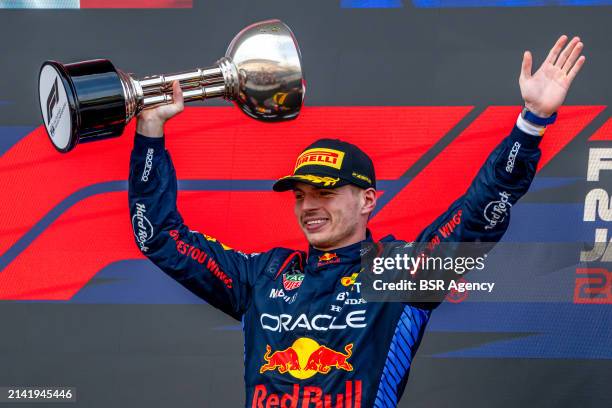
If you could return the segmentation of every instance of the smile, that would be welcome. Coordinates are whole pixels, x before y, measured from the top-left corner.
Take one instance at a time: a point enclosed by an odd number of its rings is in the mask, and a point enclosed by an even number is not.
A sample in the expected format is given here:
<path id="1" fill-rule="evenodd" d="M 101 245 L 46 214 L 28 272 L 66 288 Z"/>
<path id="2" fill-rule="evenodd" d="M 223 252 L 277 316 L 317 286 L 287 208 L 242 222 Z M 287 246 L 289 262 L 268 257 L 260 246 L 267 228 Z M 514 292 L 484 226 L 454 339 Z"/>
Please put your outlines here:
<path id="1" fill-rule="evenodd" d="M 303 222 L 303 224 L 305 228 L 308 232 L 316 232 L 323 228 L 329 221 L 329 219 L 327 218 L 311 218 L 313 219 L 308 219 Z"/>

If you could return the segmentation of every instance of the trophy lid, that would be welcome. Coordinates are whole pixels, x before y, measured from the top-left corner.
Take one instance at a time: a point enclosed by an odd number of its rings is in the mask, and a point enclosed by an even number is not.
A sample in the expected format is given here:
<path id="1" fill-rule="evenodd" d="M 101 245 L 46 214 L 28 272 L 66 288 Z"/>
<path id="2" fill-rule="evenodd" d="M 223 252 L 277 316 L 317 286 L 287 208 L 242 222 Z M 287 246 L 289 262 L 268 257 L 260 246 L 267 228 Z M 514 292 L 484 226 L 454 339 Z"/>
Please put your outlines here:
<path id="1" fill-rule="evenodd" d="M 298 116 L 305 95 L 305 82 L 303 76 L 300 50 L 294 35 L 288 26 L 279 20 L 268 20 L 253 24 L 243 29 L 234 37 L 227 50 L 225 57 L 231 61 L 235 71 L 232 76 L 236 77 L 237 81 L 230 81 L 232 88 L 229 93 L 229 97 L 248 115 L 256 119 L 267 121 L 274 121 L 292 119 Z"/>

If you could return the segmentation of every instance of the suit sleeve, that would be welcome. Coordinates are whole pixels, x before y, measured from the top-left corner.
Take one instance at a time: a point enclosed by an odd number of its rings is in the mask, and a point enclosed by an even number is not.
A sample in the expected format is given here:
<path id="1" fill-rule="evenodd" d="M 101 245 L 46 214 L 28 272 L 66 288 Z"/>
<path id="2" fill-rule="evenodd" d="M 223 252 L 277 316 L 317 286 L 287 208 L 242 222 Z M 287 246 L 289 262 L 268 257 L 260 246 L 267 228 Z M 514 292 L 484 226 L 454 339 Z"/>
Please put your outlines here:
<path id="1" fill-rule="evenodd" d="M 249 302 L 250 276 L 257 262 L 258 255 L 251 256 L 231 249 L 210 236 L 190 230 L 185 224 L 177 209 L 177 183 L 175 171 L 170 157 L 164 146 L 164 138 L 156 139 L 136 134 L 130 162 L 129 189 L 128 199 L 131 218 L 136 243 L 143 254 L 167 274 L 196 295 L 235 318 L 240 319 Z"/>
<path id="2" fill-rule="evenodd" d="M 430 249 L 444 242 L 498 242 L 508 228 L 512 206 L 526 193 L 535 175 L 537 164 L 541 155 L 539 147 L 541 136 L 533 136 L 522 131 L 515 126 L 510 134 L 495 148 L 479 171 L 465 194 L 455 201 L 444 214 L 439 217 L 419 235 L 416 242 L 429 243 Z"/>

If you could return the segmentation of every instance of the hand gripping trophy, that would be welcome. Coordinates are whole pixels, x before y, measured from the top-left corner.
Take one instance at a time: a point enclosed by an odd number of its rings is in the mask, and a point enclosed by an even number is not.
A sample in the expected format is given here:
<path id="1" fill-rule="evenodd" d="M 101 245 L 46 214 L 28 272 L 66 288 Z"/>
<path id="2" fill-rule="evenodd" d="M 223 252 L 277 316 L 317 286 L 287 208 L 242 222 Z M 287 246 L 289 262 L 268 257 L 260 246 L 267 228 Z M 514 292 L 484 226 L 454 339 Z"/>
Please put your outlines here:
<path id="1" fill-rule="evenodd" d="M 218 60 L 215 66 L 168 75 L 155 75 L 138 80 L 113 66 L 109 60 L 103 59 L 64 64 L 54 61 L 44 61 L 39 74 L 39 93 L 41 112 L 47 132 L 55 148 L 62 153 L 70 151 L 80 142 L 96 141 L 121 135 L 127 123 L 142 110 L 172 102 L 172 82 L 179 81 L 186 102 L 219 97 L 232 101 L 250 117 L 264 121 L 288 120 L 297 117 L 303 102 L 305 90 L 299 46 L 289 27 L 279 20 L 269 20 L 250 25 L 238 33 L 231 42 L 224 57 Z"/>

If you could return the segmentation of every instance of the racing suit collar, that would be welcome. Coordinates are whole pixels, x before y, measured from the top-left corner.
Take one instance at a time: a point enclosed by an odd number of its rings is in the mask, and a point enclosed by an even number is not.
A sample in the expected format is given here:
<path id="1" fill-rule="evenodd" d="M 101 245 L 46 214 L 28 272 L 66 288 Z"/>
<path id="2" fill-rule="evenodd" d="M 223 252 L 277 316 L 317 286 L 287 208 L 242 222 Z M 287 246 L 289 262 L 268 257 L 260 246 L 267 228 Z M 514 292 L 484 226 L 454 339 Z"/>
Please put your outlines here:
<path id="1" fill-rule="evenodd" d="M 328 251 L 322 251 L 309 245 L 307 264 L 312 270 L 321 269 L 334 265 L 359 262 L 361 255 L 360 255 L 363 243 L 368 242 L 373 242 L 372 234 L 369 229 L 366 229 L 366 238 L 359 242 L 343 247 Z"/>

